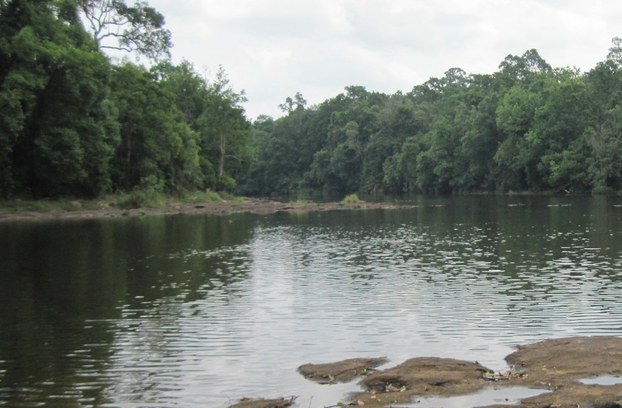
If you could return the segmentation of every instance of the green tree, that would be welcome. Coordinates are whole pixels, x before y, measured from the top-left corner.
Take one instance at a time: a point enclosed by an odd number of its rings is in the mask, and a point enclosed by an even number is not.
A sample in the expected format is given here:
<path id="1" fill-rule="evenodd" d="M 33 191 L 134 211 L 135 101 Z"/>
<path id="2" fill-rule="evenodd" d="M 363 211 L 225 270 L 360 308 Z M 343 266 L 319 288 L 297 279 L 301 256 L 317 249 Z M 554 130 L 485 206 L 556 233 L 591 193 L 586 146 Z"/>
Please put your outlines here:
<path id="1" fill-rule="evenodd" d="M 220 190 L 234 187 L 236 183 L 235 178 L 249 169 L 252 153 L 250 147 L 250 140 L 251 134 L 250 125 L 244 114 L 244 110 L 241 105 L 246 99 L 243 92 L 237 92 L 232 88 L 224 71 L 221 67 L 214 81 L 208 84 L 205 102 L 205 108 L 197 121 L 199 132 L 201 136 L 201 148 L 203 152 L 213 158 L 216 170 L 216 188 Z"/>
<path id="2" fill-rule="evenodd" d="M 0 160 L 4 168 L 0 187 L 3 196 L 17 191 L 28 192 L 36 196 L 81 195 L 97 195 L 110 187 L 109 163 L 118 139 L 114 108 L 107 99 L 109 66 L 105 58 L 96 50 L 95 45 L 83 29 L 72 3 L 65 1 L 38 1 L 13 0 L 4 7 L 0 19 L 2 34 L 0 41 L 0 103 L 2 110 L 0 121 Z"/>
<path id="3" fill-rule="evenodd" d="M 109 49 L 130 52 L 135 52 L 152 60 L 156 60 L 162 57 L 170 57 L 171 39 L 171 33 L 164 28 L 165 22 L 164 16 L 146 2 L 138 0 L 133 5 L 128 5 L 125 0 L 77 0 L 79 6 L 94 39 L 101 49 Z"/>
<path id="4" fill-rule="evenodd" d="M 121 143 L 116 153 L 114 180 L 117 188 L 125 190 L 137 187 L 170 192 L 200 187 L 202 179 L 199 163 L 198 135 L 184 122 L 182 114 L 173 103 L 173 98 L 156 80 L 154 75 L 139 67 L 129 64 L 114 69 L 112 84 L 112 97 L 119 111 L 119 121 L 121 125 Z"/>

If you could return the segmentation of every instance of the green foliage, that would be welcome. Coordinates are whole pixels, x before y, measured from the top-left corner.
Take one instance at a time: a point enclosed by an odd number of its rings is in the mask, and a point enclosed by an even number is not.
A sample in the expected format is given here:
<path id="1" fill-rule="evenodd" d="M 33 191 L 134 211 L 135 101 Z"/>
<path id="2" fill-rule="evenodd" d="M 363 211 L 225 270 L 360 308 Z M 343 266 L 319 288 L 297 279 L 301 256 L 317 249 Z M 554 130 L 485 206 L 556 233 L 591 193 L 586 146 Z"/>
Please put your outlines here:
<path id="1" fill-rule="evenodd" d="M 131 191 L 120 196 L 113 205 L 123 209 L 148 208 L 159 208 L 165 206 L 167 201 L 167 197 L 163 192 L 164 187 L 162 181 L 153 176 L 148 176 L 142 180 L 140 185 L 136 187 Z"/>
<path id="2" fill-rule="evenodd" d="M 100 50 L 109 47 L 123 48 L 153 59 L 168 55 L 171 34 L 164 28 L 164 17 L 144 1 L 44 0 L 10 0 L 0 6 L 0 197 L 94 197 L 111 192 L 125 194 L 117 204 L 126 207 L 162 205 L 164 194 L 182 195 L 194 191 L 213 191 L 284 197 L 317 195 L 342 196 L 354 191 L 372 195 L 384 193 L 453 193 L 479 191 L 621 192 L 622 186 L 622 39 L 614 38 L 607 59 L 585 74 L 572 69 L 554 69 L 533 49 L 521 55 L 508 55 L 492 75 L 470 75 L 459 68 L 450 68 L 441 78 L 432 78 L 408 92 L 387 95 L 355 86 L 315 106 L 310 106 L 299 92 L 281 104 L 285 116 L 275 119 L 261 115 L 251 126 L 243 111 L 244 93 L 235 91 L 221 68 L 214 79 L 203 78 L 190 63 L 161 62 L 150 69 L 127 63 L 113 67 Z M 211 199 L 212 193 L 203 193 L 189 200 Z M 115 45 L 105 39 L 121 40 Z"/>
<path id="3" fill-rule="evenodd" d="M 105 57 L 98 52 L 81 26 L 75 14 L 69 11 L 65 3 L 58 13 L 53 1 L 30 2 L 21 0 L 12 2 L 0 17 L 0 25 L 3 29 L 0 45 L 0 60 L 4 61 L 0 74 L 0 105 L 3 109 L 0 121 L 0 162 L 4 168 L 0 183 L 0 194 L 7 195 L 28 189 L 36 198 L 71 194 L 96 195 L 109 189 L 109 163 L 118 139 L 118 130 L 114 123 L 114 112 L 106 98 L 109 74 L 109 66 Z"/>
<path id="4" fill-rule="evenodd" d="M 616 191 L 622 189 L 622 137 L 620 109 L 622 105 L 622 69 L 620 51 L 622 40 L 615 38 L 607 59 L 585 74 L 569 69 L 554 69 L 533 49 L 519 56 L 509 55 L 501 62 L 498 72 L 491 75 L 468 75 L 458 67 L 448 70 L 442 78 L 432 78 L 405 94 L 384 95 L 369 92 L 361 87 L 346 87 L 345 92 L 314 107 L 306 107 L 300 94 L 287 100 L 283 107 L 287 115 L 279 119 L 255 124 L 256 160 L 240 187 L 249 194 L 286 196 L 311 191 L 342 195 L 351 191 L 362 191 L 369 194 L 388 193 L 450 193 L 476 191 L 549 191 L 553 192 Z"/>
<path id="5" fill-rule="evenodd" d="M 199 203 L 214 202 L 220 202 L 223 200 L 221 196 L 218 192 L 214 191 L 196 191 L 194 192 L 186 193 L 181 195 L 180 199 L 182 202 L 195 204 Z"/>
<path id="6" fill-rule="evenodd" d="M 77 0 L 80 11 L 88 23 L 88 28 L 92 36 L 102 49 L 111 49 L 129 52 L 135 52 L 152 60 L 156 60 L 162 57 L 170 57 L 171 39 L 171 34 L 164 26 L 165 20 L 163 15 L 144 1 L 136 1 L 133 5 L 128 5 L 125 0 Z M 109 41 L 116 39 L 116 43 Z"/>
<path id="7" fill-rule="evenodd" d="M 342 203 L 347 204 L 345 205 L 350 205 L 359 203 L 361 201 L 359 197 L 356 193 L 346 195 L 342 201 Z"/>
<path id="8" fill-rule="evenodd" d="M 158 205 L 158 194 L 196 190 L 233 188 L 249 167 L 252 153 L 249 127 L 240 104 L 244 96 L 232 90 L 222 69 L 212 83 L 195 73 L 191 65 L 185 62 L 177 66 L 165 62 L 150 70 L 127 63 L 113 67 L 100 50 L 109 46 L 101 41 L 111 36 L 120 40 L 120 47 L 154 58 L 167 53 L 170 45 L 170 33 L 163 28 L 164 17 L 141 0 L 129 6 L 125 1 L 14 0 L 3 4 L 0 16 L 0 169 L 0 196 L 25 195 L 39 198 L 66 196 L 94 197 L 112 191 L 130 191 L 126 205 Z M 81 25 L 88 20 L 89 32 Z"/>
<path id="9" fill-rule="evenodd" d="M 291 201 L 288 203 L 292 206 L 302 206 L 306 205 L 310 203 L 309 200 L 301 199 L 297 199 L 292 201 Z"/>

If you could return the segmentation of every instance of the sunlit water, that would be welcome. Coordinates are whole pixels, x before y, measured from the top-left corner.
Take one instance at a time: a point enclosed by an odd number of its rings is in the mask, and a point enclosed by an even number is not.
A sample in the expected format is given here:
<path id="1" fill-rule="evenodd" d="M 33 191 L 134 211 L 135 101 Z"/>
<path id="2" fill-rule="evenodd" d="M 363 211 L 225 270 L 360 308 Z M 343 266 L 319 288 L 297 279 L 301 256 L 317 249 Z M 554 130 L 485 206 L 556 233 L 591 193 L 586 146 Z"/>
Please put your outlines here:
<path id="1" fill-rule="evenodd" d="M 494 370 L 506 367 L 503 359 L 518 344 L 571 335 L 622 335 L 622 211 L 615 198 L 457 197 L 445 199 L 418 199 L 412 209 L 384 211 L 351 211 L 263 216 L 237 215 L 227 217 L 183 216 L 94 221 L 0 223 L 0 407 L 225 407 L 246 396 L 272 397 L 297 395 L 300 408 L 333 405 L 358 389 L 355 383 L 324 387 L 307 381 L 295 372 L 298 365 L 369 356 L 387 356 L 393 365 L 415 356 L 435 356 L 474 360 Z"/>

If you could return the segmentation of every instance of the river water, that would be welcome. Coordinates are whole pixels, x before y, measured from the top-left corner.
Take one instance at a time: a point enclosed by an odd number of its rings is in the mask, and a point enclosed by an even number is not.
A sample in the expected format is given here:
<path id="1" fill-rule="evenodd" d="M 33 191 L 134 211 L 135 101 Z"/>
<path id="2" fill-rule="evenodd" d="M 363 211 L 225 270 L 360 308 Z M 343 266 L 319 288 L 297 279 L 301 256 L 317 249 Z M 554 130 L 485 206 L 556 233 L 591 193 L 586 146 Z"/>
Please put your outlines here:
<path id="1" fill-rule="evenodd" d="M 461 197 L 416 199 L 412 209 L 278 214 L 267 216 L 178 216 L 104 220 L 0 223 L 0 407 L 225 407 L 246 396 L 272 397 L 297 395 L 300 408 L 333 405 L 357 389 L 356 383 L 328 386 L 313 384 L 297 374 L 296 367 L 307 362 L 321 363 L 356 357 L 387 356 L 393 365 L 413 356 L 434 356 L 476 360 L 494 370 L 506 367 L 503 358 L 518 344 L 571 335 L 622 335 L 622 200 L 603 197 Z"/>

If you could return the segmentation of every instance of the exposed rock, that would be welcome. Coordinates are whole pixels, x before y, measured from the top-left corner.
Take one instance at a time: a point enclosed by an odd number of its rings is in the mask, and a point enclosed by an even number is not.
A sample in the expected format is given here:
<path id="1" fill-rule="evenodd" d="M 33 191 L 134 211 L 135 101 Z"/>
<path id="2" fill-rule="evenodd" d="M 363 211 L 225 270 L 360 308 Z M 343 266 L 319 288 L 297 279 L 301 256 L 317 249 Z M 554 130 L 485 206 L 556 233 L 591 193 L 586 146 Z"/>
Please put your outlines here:
<path id="1" fill-rule="evenodd" d="M 483 375 L 490 370 L 478 363 L 450 359 L 434 358 L 424 357 L 426 358 L 413 358 L 393 368 L 377 372 L 362 380 L 361 385 L 369 391 L 391 391 L 393 387 L 401 390 L 404 386 L 408 390 L 415 391 L 420 395 L 449 394 L 458 394 L 476 391 L 486 384 Z"/>
<path id="2" fill-rule="evenodd" d="M 622 374 L 622 338 L 611 336 L 601 336 L 599 337 L 577 337 L 549 340 L 544 341 L 525 346 L 519 346 L 517 351 L 507 356 L 506 360 L 509 364 L 524 370 L 526 374 L 512 382 L 521 384 L 556 387 L 574 382 L 587 377 L 606 374 Z"/>
<path id="3" fill-rule="evenodd" d="M 558 388 L 553 392 L 544 394 L 526 399 L 522 401 L 520 407 L 525 408 L 547 407 L 572 408 L 582 407 L 603 408 L 620 406 L 614 401 L 622 401 L 622 386 L 612 386 L 608 387 L 600 386 L 577 384 L 569 384 Z"/>
<path id="4" fill-rule="evenodd" d="M 286 408 L 292 406 L 296 398 L 291 396 L 290 398 L 268 399 L 257 399 L 243 398 L 240 402 L 230 406 L 229 408 Z"/>
<path id="5" fill-rule="evenodd" d="M 512 367 L 509 371 L 495 373 L 477 363 L 441 358 L 413 358 L 393 368 L 369 372 L 373 368 L 385 363 L 386 359 L 352 359 L 330 364 L 308 364 L 300 367 L 299 371 L 308 378 L 325 382 L 347 381 L 361 374 L 369 374 L 360 383 L 366 391 L 353 396 L 353 405 L 369 408 L 384 408 L 394 404 L 414 402 L 418 397 L 435 396 L 452 396 L 470 394 L 478 391 L 493 381 L 496 386 L 524 386 L 543 389 L 543 394 L 522 400 L 518 408 L 618 408 L 622 407 L 622 384 L 612 385 L 584 385 L 578 380 L 604 375 L 622 375 L 622 338 L 611 336 L 596 337 L 577 337 L 549 340 L 521 347 L 505 358 Z M 287 407 L 293 404 L 293 399 L 243 401 L 230 408 L 276 408 Z M 487 408 L 500 408 L 508 405 L 494 405 Z"/>
<path id="6" fill-rule="evenodd" d="M 393 368 L 376 372 L 370 375 L 361 381 L 361 385 L 368 391 L 355 397 L 367 407 L 382 407 L 390 404 L 408 402 L 416 396 L 439 395 L 445 396 L 465 394 L 474 392 L 485 386 L 487 382 L 484 378 L 484 373 L 491 371 L 476 362 L 469 362 L 451 359 L 435 358 L 413 358 Z"/>
<path id="7" fill-rule="evenodd" d="M 369 374 L 372 370 L 388 361 L 385 357 L 377 358 L 360 358 L 344 360 L 339 362 L 323 364 L 306 364 L 299 367 L 298 371 L 306 378 L 317 382 L 324 383 L 347 382 L 359 376 Z"/>

